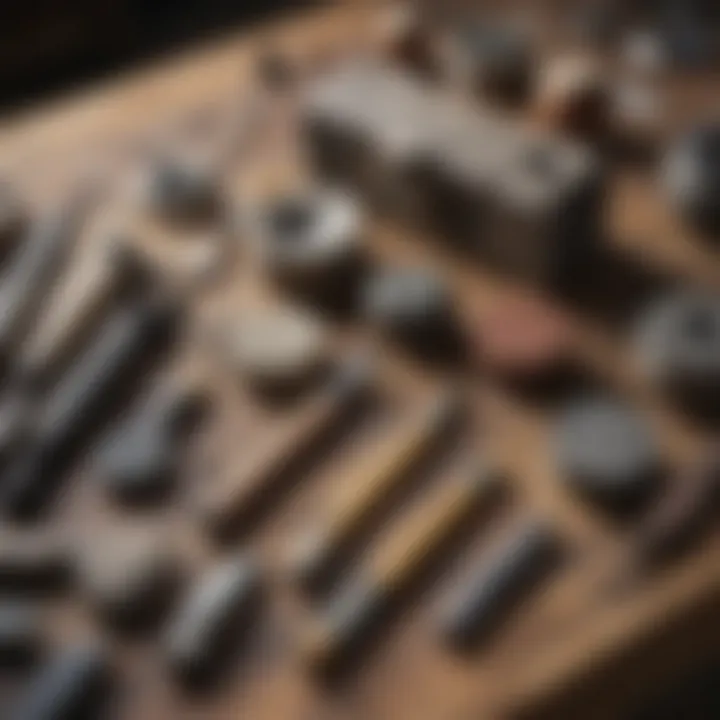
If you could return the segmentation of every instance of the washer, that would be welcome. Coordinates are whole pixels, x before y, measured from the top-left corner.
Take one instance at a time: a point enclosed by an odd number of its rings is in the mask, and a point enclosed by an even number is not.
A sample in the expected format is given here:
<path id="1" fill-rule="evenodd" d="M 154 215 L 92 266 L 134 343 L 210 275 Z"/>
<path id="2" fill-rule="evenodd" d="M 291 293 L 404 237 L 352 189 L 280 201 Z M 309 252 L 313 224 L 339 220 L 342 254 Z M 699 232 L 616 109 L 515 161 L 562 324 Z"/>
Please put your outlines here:
<path id="1" fill-rule="evenodd" d="M 339 190 L 322 188 L 309 190 L 274 198 L 261 213 L 258 230 L 258 249 L 262 263 L 271 276 L 287 289 L 323 300 L 333 300 L 345 295 L 353 286 L 360 265 L 364 238 L 363 215 L 361 208 L 352 196 Z"/>

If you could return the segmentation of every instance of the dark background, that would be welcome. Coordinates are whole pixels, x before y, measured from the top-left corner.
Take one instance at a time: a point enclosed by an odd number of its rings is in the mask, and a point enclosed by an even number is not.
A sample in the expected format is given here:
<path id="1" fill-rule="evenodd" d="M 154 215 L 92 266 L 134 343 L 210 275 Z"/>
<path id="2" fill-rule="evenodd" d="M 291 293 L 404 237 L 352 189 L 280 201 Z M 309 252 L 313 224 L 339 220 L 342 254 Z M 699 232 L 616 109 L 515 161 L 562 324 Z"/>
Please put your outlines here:
<path id="1" fill-rule="evenodd" d="M 259 20 L 285 9 L 295 8 L 311 3 L 299 0 L 0 0 L 0 110 L 66 89 L 70 84 L 76 84 L 168 51 L 181 44 L 209 37 Z"/>

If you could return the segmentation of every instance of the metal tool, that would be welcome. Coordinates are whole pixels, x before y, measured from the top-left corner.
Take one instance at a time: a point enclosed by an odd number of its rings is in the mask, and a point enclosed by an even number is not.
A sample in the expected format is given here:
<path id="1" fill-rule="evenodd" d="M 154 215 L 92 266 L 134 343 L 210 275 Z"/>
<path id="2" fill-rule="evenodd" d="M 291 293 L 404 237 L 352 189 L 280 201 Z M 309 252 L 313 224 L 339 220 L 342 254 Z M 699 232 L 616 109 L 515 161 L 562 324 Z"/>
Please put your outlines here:
<path id="1" fill-rule="evenodd" d="M 301 418 L 293 420 L 258 453 L 247 470 L 212 489 L 201 502 L 200 512 L 204 523 L 210 532 L 217 538 L 223 538 L 246 529 L 262 512 L 267 498 L 275 496 L 288 471 L 318 443 L 332 431 L 349 407 L 370 387 L 370 373 L 368 365 L 363 358 L 361 362 L 351 361 L 341 368 L 329 385 L 300 412 Z"/>
<path id="2" fill-rule="evenodd" d="M 384 271 L 369 279 L 364 288 L 363 306 L 366 319 L 378 329 L 421 356 L 431 360 L 448 359 L 459 354 L 462 343 L 455 303 L 449 288 L 440 276 L 423 269 L 411 268 L 401 268 Z"/>
<path id="3" fill-rule="evenodd" d="M 51 592 L 68 584 L 74 572 L 74 555 L 71 544 L 51 533 L 43 533 L 5 530 L 0 533 L 0 591 L 4 594 L 19 594 Z"/>
<path id="4" fill-rule="evenodd" d="M 0 289 L 0 304 L 4 309 L 0 322 L 0 353 L 7 358 L 28 333 L 31 326 L 50 294 L 50 290 L 58 278 L 69 259 L 79 232 L 79 227 L 87 212 L 90 200 L 94 198 L 92 193 L 82 192 L 58 212 L 41 219 L 31 232 L 31 236 L 9 268 Z"/>
<path id="5" fill-rule="evenodd" d="M 107 410 L 117 401 L 121 386 L 137 372 L 149 355 L 167 347 L 177 331 L 177 312 L 166 300 L 142 302 L 123 308 L 106 322 L 95 341 L 58 385 L 38 413 L 37 427 L 34 438 L 10 469 L 0 488 L 4 510 L 13 516 L 20 517 L 34 514 L 43 507 L 79 448 L 97 428 Z"/>
<path id="6" fill-rule="evenodd" d="M 332 506 L 325 526 L 313 531 L 297 543 L 299 550 L 294 560 L 294 572 L 305 589 L 312 592 L 322 589 L 348 553 L 374 515 L 408 478 L 411 470 L 460 414 L 461 404 L 457 395 L 451 392 L 443 394 L 382 443 L 371 455 L 368 463 L 363 463 L 345 481 L 347 489 Z"/>
<path id="7" fill-rule="evenodd" d="M 112 673 L 105 652 L 96 647 L 76 646 L 62 651 L 37 673 L 10 716 L 11 720 L 73 720 L 86 717 L 99 717 L 106 706 L 112 688 Z"/>
<path id="8" fill-rule="evenodd" d="M 42 623 L 38 608 L 21 603 L 3 601 L 0 605 L 0 668 L 14 667 L 24 667 L 34 662 L 40 654 L 43 643 Z"/>
<path id="9" fill-rule="evenodd" d="M 254 564 L 245 557 L 238 557 L 214 569 L 197 584 L 172 622 L 167 636 L 166 651 L 169 664 L 181 681 L 190 684 L 206 681 L 219 670 L 219 663 L 237 639 L 249 625 L 250 619 L 257 607 L 260 587 L 260 576 Z"/>
<path id="10" fill-rule="evenodd" d="M 491 500 L 496 498 L 502 484 L 500 476 L 483 467 L 458 481 L 445 484 L 412 516 L 407 524 L 394 533 L 387 545 L 383 545 L 372 559 L 365 573 L 333 602 L 320 621 L 312 630 L 303 647 L 304 658 L 313 669 L 323 674 L 337 671 L 351 658 L 396 600 L 422 573 L 444 545 Z"/>
<path id="11" fill-rule="evenodd" d="M 27 380 L 33 389 L 47 386 L 62 373 L 86 345 L 91 334 L 119 302 L 136 294 L 149 286 L 150 273 L 137 255 L 121 241 L 114 242 L 100 254 L 92 254 L 79 279 L 72 277 L 61 284 L 54 295 L 52 304 L 34 332 L 22 348 L 17 364 L 20 377 Z"/>
<path id="12" fill-rule="evenodd" d="M 700 290 L 681 291 L 665 294 L 650 305 L 639 321 L 635 342 L 638 365 L 649 381 L 668 393 L 672 401 L 694 414 L 711 419 L 720 416 L 720 293 Z"/>
<path id="13" fill-rule="evenodd" d="M 125 504 L 135 504 L 155 501 L 165 497 L 172 486 L 183 455 L 181 441 L 187 437 L 187 433 L 196 425 L 208 404 L 208 397 L 197 389 L 179 387 L 176 383 L 165 383 L 151 390 L 148 396 L 124 418 L 120 425 L 101 446 L 98 456 L 98 471 L 102 482 L 114 498 Z"/>
<path id="14" fill-rule="evenodd" d="M 4 264 L 14 253 L 26 233 L 29 222 L 29 214 L 24 202 L 18 197 L 14 189 L 7 182 L 0 182 L 0 265 Z"/>
<path id="15" fill-rule="evenodd" d="M 558 555 L 558 542 L 553 532 L 541 522 L 525 523 L 515 529 L 510 538 L 503 541 L 480 566 L 443 611 L 441 621 L 441 633 L 455 650 L 466 650 L 475 647 L 495 629 L 517 604 L 547 573 Z"/>
<path id="16" fill-rule="evenodd" d="M 604 174 L 600 160 L 585 148 L 550 133 L 539 131 L 430 90 L 411 76 L 376 63 L 352 61 L 318 79 L 307 94 L 301 110 L 302 127 L 312 161 L 323 177 L 359 190 L 366 199 L 397 216 L 407 217 L 426 226 L 428 222 L 465 247 L 520 275 L 549 285 L 560 286 L 576 277 L 578 266 L 591 260 L 602 218 Z"/>
<path id="17" fill-rule="evenodd" d="M 716 518 L 720 502 L 720 447 L 714 446 L 707 454 L 676 478 L 672 488 L 639 522 L 634 531 L 634 540 L 632 544 L 635 570 L 648 570 L 684 551 L 690 543 L 699 538 Z"/>

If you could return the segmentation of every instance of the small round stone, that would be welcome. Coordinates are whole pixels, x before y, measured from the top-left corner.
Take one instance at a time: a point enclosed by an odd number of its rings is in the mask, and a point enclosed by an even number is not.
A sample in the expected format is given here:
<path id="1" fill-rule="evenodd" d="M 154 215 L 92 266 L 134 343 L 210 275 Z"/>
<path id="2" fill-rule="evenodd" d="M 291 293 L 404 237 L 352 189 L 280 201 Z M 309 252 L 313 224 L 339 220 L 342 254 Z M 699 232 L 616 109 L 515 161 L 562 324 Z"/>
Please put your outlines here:
<path id="1" fill-rule="evenodd" d="M 298 386 L 309 380 L 325 367 L 329 360 L 328 338 L 324 327 L 313 315 L 289 308 L 276 308 L 256 312 L 241 318 L 231 336 L 227 337 L 228 348 L 232 361 L 249 381 L 260 388 L 270 390 L 290 389 Z"/>
<path id="2" fill-rule="evenodd" d="M 671 393 L 676 399 L 693 411 L 715 414 L 720 410 L 720 296 L 714 293 L 690 292 L 672 294 L 653 303 L 640 320 L 636 337 L 636 350 L 641 369 L 648 378 Z"/>
<path id="3" fill-rule="evenodd" d="M 319 189 L 275 198 L 261 215 L 259 227 L 259 252 L 266 267 L 277 280 L 291 289 L 321 294 L 325 291 L 342 293 L 352 272 L 358 267 L 363 239 L 363 217 L 358 203 L 348 194 L 331 189 Z"/>
<path id="4" fill-rule="evenodd" d="M 621 404 L 601 397 L 588 397 L 573 402 L 561 414 L 556 426 L 556 450 L 559 469 L 567 483 L 582 495 L 604 507 L 617 510 L 633 509 L 650 495 L 656 487 L 662 463 L 658 448 L 649 429 L 639 416 Z"/>
<path id="5" fill-rule="evenodd" d="M 663 170 L 663 179 L 667 194 L 687 222 L 704 232 L 716 236 L 720 234 L 720 121 L 713 120 L 697 126 L 678 139 L 671 147 L 666 157 Z"/>
<path id="6" fill-rule="evenodd" d="M 447 287 L 439 276 L 422 270 L 407 269 L 382 272 L 369 280 L 364 293 L 363 305 L 366 318 L 376 327 L 423 354 L 442 352 L 457 339 L 457 324 L 453 300 Z"/>
<path id="7" fill-rule="evenodd" d="M 539 78 L 537 103 L 540 115 L 551 127 L 569 134 L 592 138 L 596 137 L 607 129 L 610 105 L 608 86 L 601 66 L 591 58 L 578 54 L 559 56 L 548 62 Z"/>

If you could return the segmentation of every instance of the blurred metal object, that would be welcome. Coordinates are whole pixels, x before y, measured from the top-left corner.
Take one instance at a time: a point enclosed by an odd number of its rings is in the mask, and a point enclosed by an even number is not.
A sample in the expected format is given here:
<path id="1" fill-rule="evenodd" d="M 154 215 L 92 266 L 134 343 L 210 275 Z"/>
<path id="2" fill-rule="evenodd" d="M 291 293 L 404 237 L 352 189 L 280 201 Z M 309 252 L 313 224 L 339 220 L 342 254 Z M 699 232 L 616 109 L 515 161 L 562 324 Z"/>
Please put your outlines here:
<path id="1" fill-rule="evenodd" d="M 5 528 L 0 535 L 0 591 L 4 595 L 18 594 L 22 595 L 50 593 L 66 586 L 72 580 L 75 570 L 75 554 L 73 546 L 68 542 L 55 534 L 48 532 L 15 531 Z"/>
<path id="2" fill-rule="evenodd" d="M 558 467 L 564 479 L 572 489 L 604 508 L 619 512 L 634 511 L 658 490 L 660 476 L 664 468 L 661 450 L 649 427 L 635 411 L 621 403 L 602 397 L 588 396 L 573 400 L 559 415 L 555 431 L 555 443 Z"/>
<path id="3" fill-rule="evenodd" d="M 72 276 L 59 284 L 52 296 L 52 302 L 36 330 L 22 347 L 17 365 L 20 376 L 35 386 L 45 386 L 62 373 L 86 344 L 92 332 L 119 302 L 149 286 L 150 273 L 136 254 L 122 241 L 112 242 L 98 254 L 91 254 L 87 263 L 79 263 L 84 271 L 78 281 Z"/>
<path id="4" fill-rule="evenodd" d="M 101 446 L 98 453 L 98 471 L 103 485 L 116 500 L 127 505 L 134 505 L 155 502 L 165 497 L 171 489 L 183 458 L 182 445 L 187 439 L 187 435 L 209 407 L 209 397 L 199 389 L 182 387 L 175 383 L 161 384 L 150 390 L 148 395 L 122 419 L 119 425 Z"/>
<path id="5" fill-rule="evenodd" d="M 344 296 L 354 284 L 353 279 L 360 265 L 364 242 L 364 218 L 362 208 L 352 195 L 338 188 L 312 188 L 298 193 L 273 198 L 260 214 L 257 225 L 256 250 L 267 272 L 281 284 L 292 291 L 332 302 L 339 296 Z"/>
<path id="6" fill-rule="evenodd" d="M 635 354 L 642 373 L 649 381 L 669 394 L 672 400 L 699 417 L 714 418 L 720 411 L 720 295 L 710 292 L 688 290 L 675 292 L 660 298 L 648 307 L 638 323 L 635 340 Z"/>
<path id="7" fill-rule="evenodd" d="M 0 183 L 0 262 L 5 262 L 17 248 L 28 228 L 30 219 L 28 210 L 12 188 L 8 183 Z"/>
<path id="8" fill-rule="evenodd" d="M 490 551 L 490 555 L 481 561 L 480 566 L 462 586 L 442 613 L 440 624 L 442 634 L 454 649 L 462 651 L 473 649 L 489 635 L 516 606 L 547 574 L 557 558 L 559 549 L 558 541 L 553 532 L 542 523 L 531 523 L 515 528 L 512 535 Z"/>
<path id="9" fill-rule="evenodd" d="M 17 601 L 9 602 L 5 600 L 0 603 L 0 668 L 17 667 L 24 667 L 36 661 L 41 653 L 44 644 L 43 629 L 41 615 L 38 608 Z"/>
<path id="10" fill-rule="evenodd" d="M 250 628 L 257 610 L 261 587 L 261 579 L 258 569 L 251 560 L 242 556 L 226 562 L 208 572 L 191 591 L 188 597 L 173 619 L 166 637 L 166 650 L 168 663 L 181 682 L 192 685 L 207 681 L 220 670 L 219 665 L 234 648 L 235 644 Z"/>
<path id="11" fill-rule="evenodd" d="M 11 720 L 73 720 L 84 717 L 97 717 L 108 710 L 107 705 L 111 691 L 113 675 L 106 652 L 98 647 L 78 645 L 62 650 L 39 671 L 29 684 L 15 709 L 10 714 Z"/>
<path id="12" fill-rule="evenodd" d="M 369 278 L 363 289 L 363 308 L 365 317 L 373 326 L 424 358 L 436 360 L 459 355 L 461 343 L 461 332 L 454 297 L 441 276 L 429 269 L 400 268 L 382 270 Z"/>
<path id="13" fill-rule="evenodd" d="M 28 334 L 32 325 L 50 297 L 50 291 L 68 263 L 86 215 L 97 199 L 95 192 L 84 187 L 80 192 L 58 211 L 38 221 L 21 252 L 7 269 L 5 277 L 0 289 L 0 303 L 5 308 L 0 323 L 0 353 L 8 357 Z"/>
<path id="14" fill-rule="evenodd" d="M 482 468 L 459 480 L 447 483 L 392 536 L 387 546 L 383 546 L 370 564 L 367 572 L 354 582 L 333 601 L 318 624 L 312 628 L 303 648 L 304 658 L 315 671 L 323 674 L 336 672 L 351 659 L 353 654 L 367 638 L 393 602 L 421 574 L 435 554 L 462 525 L 475 517 L 485 504 L 496 496 L 501 486 L 500 478 L 491 470 Z"/>
<path id="15" fill-rule="evenodd" d="M 304 589 L 312 593 L 324 588 L 346 557 L 347 552 L 362 533 L 373 516 L 409 478 L 411 471 L 461 414 L 462 404 L 457 395 L 451 392 L 442 394 L 390 435 L 372 454 L 369 461 L 353 471 L 350 477 L 342 479 L 345 489 L 331 507 L 324 525 L 298 540 L 293 558 L 294 572 Z"/>
<path id="16" fill-rule="evenodd" d="M 604 197 L 604 173 L 599 158 L 582 146 L 457 101 L 441 91 L 431 90 L 404 73 L 371 63 L 349 63 L 317 81 L 307 95 L 301 112 L 304 136 L 316 169 L 327 178 L 355 188 L 372 203 L 378 196 L 378 185 L 385 190 L 391 177 L 392 192 L 384 192 L 384 209 L 420 224 L 430 224 L 467 249 L 525 278 L 556 287 L 573 281 L 591 256 L 601 228 Z M 398 148 L 397 137 L 404 139 Z"/>
<path id="17" fill-rule="evenodd" d="M 643 518 L 633 532 L 634 542 L 633 557 L 635 571 L 651 569 L 688 549 L 694 541 L 700 538 L 718 519 L 720 507 L 720 448 L 715 443 L 696 463 L 677 473 L 669 490 Z"/>
<path id="18" fill-rule="evenodd" d="M 238 476 L 233 476 L 210 488 L 208 494 L 201 499 L 200 510 L 201 519 L 210 533 L 219 539 L 246 531 L 261 512 L 268 498 L 273 496 L 280 488 L 284 479 L 283 475 L 325 437 L 331 433 L 349 408 L 370 389 L 372 372 L 365 361 L 355 359 L 344 364 L 324 389 L 303 408 L 299 412 L 299 417 L 291 418 L 285 428 L 254 456 L 250 466 Z"/>
<path id="19" fill-rule="evenodd" d="M 713 118 L 698 124 L 675 141 L 668 150 L 663 166 L 662 179 L 668 197 L 689 224 L 703 232 L 716 241 L 720 239 L 720 119 Z"/>
<path id="20" fill-rule="evenodd" d="M 36 428 L 30 443 L 10 469 L 1 489 L 4 510 L 9 514 L 18 517 L 34 515 L 45 505 L 61 477 L 61 469 L 85 435 L 96 430 L 99 419 L 122 391 L 122 382 L 133 376 L 150 355 L 165 349 L 176 335 L 178 327 L 178 311 L 166 299 L 135 303 L 120 310 L 106 322 L 94 342 L 63 378 L 39 411 Z"/>

